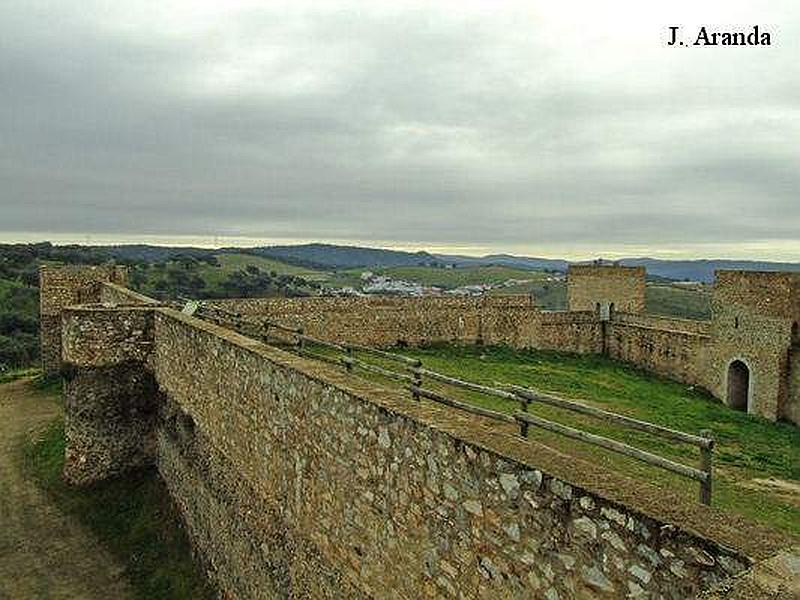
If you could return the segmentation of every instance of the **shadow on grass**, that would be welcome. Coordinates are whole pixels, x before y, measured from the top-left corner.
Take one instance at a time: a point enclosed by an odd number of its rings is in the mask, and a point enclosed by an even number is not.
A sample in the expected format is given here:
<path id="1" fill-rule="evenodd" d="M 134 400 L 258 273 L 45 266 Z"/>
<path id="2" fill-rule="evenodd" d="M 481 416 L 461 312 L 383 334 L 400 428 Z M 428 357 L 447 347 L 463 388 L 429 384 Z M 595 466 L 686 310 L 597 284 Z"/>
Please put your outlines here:
<path id="1" fill-rule="evenodd" d="M 100 539 L 126 568 L 126 574 L 137 597 L 144 599 L 201 599 L 214 597 L 199 568 L 193 560 L 186 535 L 179 525 L 179 518 L 169 498 L 167 491 L 154 469 L 139 470 L 118 478 L 82 488 L 69 487 L 61 478 L 64 461 L 65 443 L 63 421 L 59 418 L 44 433 L 24 447 L 24 462 L 28 471 L 62 511 L 76 518 Z"/>

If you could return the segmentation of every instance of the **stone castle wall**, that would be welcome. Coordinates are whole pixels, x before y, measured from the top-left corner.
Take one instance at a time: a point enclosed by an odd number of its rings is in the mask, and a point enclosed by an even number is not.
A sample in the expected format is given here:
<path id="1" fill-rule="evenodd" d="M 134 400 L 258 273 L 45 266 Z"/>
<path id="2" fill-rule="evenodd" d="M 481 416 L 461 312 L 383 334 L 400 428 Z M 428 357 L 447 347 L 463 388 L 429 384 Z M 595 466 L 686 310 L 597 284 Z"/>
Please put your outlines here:
<path id="1" fill-rule="evenodd" d="M 788 347 L 797 341 L 800 279 L 796 274 L 720 271 L 712 302 L 713 321 L 676 319 L 623 311 L 626 307 L 636 311 L 643 300 L 643 273 L 641 269 L 590 265 L 572 267 L 569 274 L 572 304 L 585 304 L 590 309 L 556 312 L 540 311 L 529 296 L 469 298 L 459 297 L 335 297 L 216 300 L 212 304 L 250 316 L 260 316 L 304 328 L 306 333 L 323 339 L 386 347 L 437 343 L 506 344 L 518 348 L 548 349 L 580 353 L 602 353 L 688 384 L 703 387 L 720 399 L 726 399 L 729 364 L 736 359 L 746 363 L 752 375 L 749 411 L 769 419 L 784 419 L 797 423 L 800 399 Z M 158 303 L 115 282 L 124 280 L 124 270 L 113 267 L 42 269 L 42 320 L 43 362 L 48 372 L 55 372 L 61 363 L 60 313 L 68 304 L 94 302 L 117 306 Z M 627 306 L 611 293 L 633 293 L 633 298 Z M 595 307 L 614 301 L 614 310 L 605 316 Z"/>
<path id="2" fill-rule="evenodd" d="M 712 314 L 711 333 L 713 341 L 706 360 L 706 387 L 718 398 L 726 399 L 729 367 L 734 360 L 742 361 L 749 370 L 748 412 L 773 420 L 783 418 L 799 424 L 800 395 L 792 383 L 798 372 L 790 372 L 792 348 L 797 341 L 798 320 L 800 320 L 800 274 L 775 272 L 717 271 L 712 300 Z"/>
<path id="3" fill-rule="evenodd" d="M 702 369 L 703 352 L 708 341 L 709 324 L 705 322 L 615 312 L 609 323 L 603 323 L 596 311 L 542 311 L 536 308 L 526 295 L 483 299 L 465 298 L 285 298 L 226 300 L 211 302 L 216 306 L 248 316 L 269 318 L 286 325 L 301 327 L 310 335 L 331 341 L 342 341 L 380 347 L 391 347 L 398 344 L 421 345 L 440 342 L 474 344 L 506 344 L 516 348 L 531 348 L 579 353 L 607 353 L 612 357 L 691 384 L 704 385 L 706 372 Z"/>
<path id="4" fill-rule="evenodd" d="M 715 273 L 714 301 L 719 304 L 740 306 L 749 312 L 764 316 L 785 318 L 795 321 L 800 320 L 800 273 L 784 272 L 765 272 L 734 270 L 720 270 Z"/>
<path id="5" fill-rule="evenodd" d="M 154 374 L 168 401 L 158 436 L 158 467 L 184 516 L 191 536 L 220 588 L 232 596 L 270 598 L 286 595 L 320 598 L 447 597 L 480 598 L 549 597 L 617 598 L 636 593 L 683 599 L 745 568 L 747 553 L 723 549 L 704 524 L 708 509 L 693 506 L 681 524 L 666 523 L 665 516 L 623 505 L 611 490 L 630 490 L 630 497 L 655 499 L 657 492 L 605 477 L 603 491 L 590 488 L 587 468 L 574 464 L 569 474 L 554 454 L 511 433 L 490 432 L 471 417 L 440 407 L 416 403 L 409 396 L 344 377 L 341 370 L 301 359 L 210 324 L 164 309 L 155 314 Z M 670 505 L 662 499 L 650 506 Z"/>
<path id="6" fill-rule="evenodd" d="M 593 311 L 553 312 L 538 310 L 529 295 L 476 298 L 442 297 L 330 297 L 215 300 L 210 303 L 218 307 L 250 317 L 264 317 L 286 325 L 302 327 L 307 334 L 321 339 L 381 347 L 443 343 L 484 344 L 505 344 L 513 347 L 550 349 L 581 353 L 599 352 L 602 346 L 600 322 Z"/>
<path id="7" fill-rule="evenodd" d="M 552 350 L 585 354 L 602 353 L 604 332 L 603 325 L 594 311 L 573 311 L 567 312 L 554 311 L 539 313 L 538 327 L 528 347 L 545 350 Z"/>
<path id="8" fill-rule="evenodd" d="M 613 265 L 571 265 L 568 272 L 567 283 L 567 303 L 569 311 L 578 311 L 595 310 L 598 304 L 607 306 L 613 304 L 615 311 L 636 314 L 645 313 L 645 296 L 646 276 L 644 267 L 628 267 Z"/>
<path id="9" fill-rule="evenodd" d="M 303 327 L 307 334 L 331 341 L 340 341 L 386 347 L 402 344 L 416 345 L 442 342 L 530 345 L 538 315 L 529 296 L 474 298 L 444 297 L 423 297 L 417 298 L 373 297 L 330 297 L 217 300 L 212 302 L 216 306 L 245 315 L 266 317 L 287 325 Z"/>
<path id="10" fill-rule="evenodd" d="M 792 343 L 792 321 L 784 318 L 758 314 L 741 305 L 721 303 L 716 297 L 712 302 L 715 317 L 712 327 L 712 333 L 715 343 L 710 347 L 705 366 L 708 389 L 719 398 L 726 398 L 728 370 L 731 361 L 740 360 L 746 364 L 750 373 L 750 394 L 748 411 L 772 420 L 789 415 L 789 350 Z M 799 397 L 795 396 L 791 403 L 796 404 Z"/>
<path id="11" fill-rule="evenodd" d="M 706 323 L 675 319 L 615 313 L 606 326 L 606 353 L 612 358 L 626 362 L 687 384 L 707 387 L 706 360 L 711 338 L 708 333 L 700 333 L 709 329 Z"/>
<path id="12" fill-rule="evenodd" d="M 788 357 L 789 378 L 788 385 L 788 400 L 783 409 L 783 415 L 786 420 L 796 424 L 800 424 L 800 391 L 800 346 L 796 340 L 793 344 Z"/>
<path id="13" fill-rule="evenodd" d="M 377 597 L 550 598 L 689 597 L 774 554 L 787 543 L 781 535 L 735 518 L 575 461 L 505 429 L 447 407 L 412 400 L 408 394 L 376 386 L 323 363 L 306 360 L 177 311 L 145 303 L 107 285 L 103 305 L 71 307 L 63 311 L 68 449 L 65 474 L 72 483 L 88 483 L 154 462 L 179 509 L 195 548 L 223 596 L 247 598 L 373 598 Z M 602 324 L 594 313 L 535 313 L 539 329 L 557 331 L 547 343 L 559 344 L 588 332 L 602 342 Z"/>
<path id="14" fill-rule="evenodd" d="M 155 454 L 155 426 L 161 401 L 157 386 L 148 365 L 153 348 L 154 330 L 154 312 L 141 308 L 108 309 L 99 307 L 70 307 L 63 312 L 63 341 L 65 420 L 66 451 L 65 478 L 72 483 L 83 484 L 101 480 L 129 469 L 152 464 Z"/>

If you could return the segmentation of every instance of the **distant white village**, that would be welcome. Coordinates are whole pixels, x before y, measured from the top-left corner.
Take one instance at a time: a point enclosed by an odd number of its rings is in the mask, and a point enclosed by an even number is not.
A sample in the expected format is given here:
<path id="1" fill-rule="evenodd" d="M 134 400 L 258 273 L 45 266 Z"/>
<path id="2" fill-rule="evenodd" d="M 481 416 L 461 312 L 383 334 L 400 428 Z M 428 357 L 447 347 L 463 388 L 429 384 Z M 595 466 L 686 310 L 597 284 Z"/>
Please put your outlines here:
<path id="1" fill-rule="evenodd" d="M 466 285 L 450 289 L 434 286 L 425 286 L 418 282 L 396 279 L 389 276 L 376 274 L 370 271 L 363 271 L 360 276 L 362 283 L 360 289 L 353 287 L 345 287 L 337 289 L 335 293 L 343 295 L 368 295 L 372 294 L 412 296 L 443 295 L 472 296 L 479 296 L 495 289 L 509 288 L 517 285 L 543 281 L 564 281 L 564 275 L 556 273 L 534 279 L 509 279 L 502 282 Z"/>

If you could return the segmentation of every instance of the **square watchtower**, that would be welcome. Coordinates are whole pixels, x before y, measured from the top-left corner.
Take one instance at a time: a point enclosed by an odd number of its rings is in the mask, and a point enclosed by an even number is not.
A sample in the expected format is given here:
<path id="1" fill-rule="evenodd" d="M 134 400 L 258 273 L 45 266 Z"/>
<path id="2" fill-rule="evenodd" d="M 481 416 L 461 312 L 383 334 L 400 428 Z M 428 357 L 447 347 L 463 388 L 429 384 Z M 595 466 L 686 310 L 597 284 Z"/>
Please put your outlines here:
<path id="1" fill-rule="evenodd" d="M 593 311 L 599 309 L 637 314 L 645 313 L 645 303 L 646 273 L 644 267 L 630 267 L 613 264 L 598 263 L 588 265 L 570 265 L 568 272 L 568 311 Z"/>
<path id="2" fill-rule="evenodd" d="M 785 417 L 797 402 L 792 381 L 798 377 L 797 368 L 791 369 L 795 358 L 793 349 L 797 341 L 800 318 L 800 274 L 785 272 L 764 272 L 733 270 L 720 270 L 715 273 L 716 278 L 712 300 L 711 349 L 707 375 L 711 391 L 732 408 L 759 415 L 772 420 Z"/>

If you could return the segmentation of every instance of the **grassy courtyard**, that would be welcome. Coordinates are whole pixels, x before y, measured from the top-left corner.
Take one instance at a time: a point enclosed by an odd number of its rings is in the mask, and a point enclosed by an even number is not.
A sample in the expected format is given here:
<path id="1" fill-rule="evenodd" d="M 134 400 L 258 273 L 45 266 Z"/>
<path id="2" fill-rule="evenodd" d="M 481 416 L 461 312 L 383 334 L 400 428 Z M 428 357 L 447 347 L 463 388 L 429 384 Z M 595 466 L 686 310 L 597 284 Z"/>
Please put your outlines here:
<path id="1" fill-rule="evenodd" d="M 552 352 L 515 350 L 505 347 L 441 346 L 423 349 L 405 350 L 405 354 L 420 358 L 427 368 L 456 377 L 489 385 L 511 383 L 572 399 L 686 432 L 697 433 L 703 429 L 711 429 L 717 442 L 714 458 L 715 482 L 713 505 L 800 535 L 800 428 L 784 423 L 773 423 L 727 408 L 705 393 L 599 356 L 580 356 Z M 560 436 L 531 428 L 531 435 L 563 451 L 680 493 L 693 500 L 697 498 L 697 486 L 694 482 L 628 458 Z M 614 438 L 692 466 L 698 464 L 698 449 L 674 443 L 646 434 L 628 431 L 607 423 L 552 407 L 540 405 L 530 407 L 534 414 Z M 427 382 L 426 386 L 494 410 L 512 412 L 518 409 L 517 403 Z"/>

